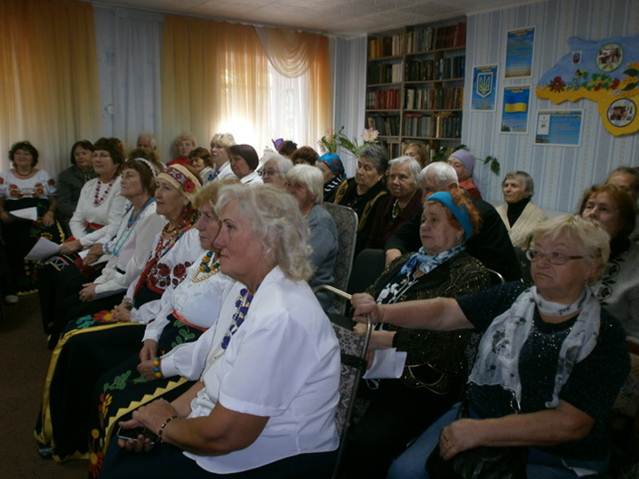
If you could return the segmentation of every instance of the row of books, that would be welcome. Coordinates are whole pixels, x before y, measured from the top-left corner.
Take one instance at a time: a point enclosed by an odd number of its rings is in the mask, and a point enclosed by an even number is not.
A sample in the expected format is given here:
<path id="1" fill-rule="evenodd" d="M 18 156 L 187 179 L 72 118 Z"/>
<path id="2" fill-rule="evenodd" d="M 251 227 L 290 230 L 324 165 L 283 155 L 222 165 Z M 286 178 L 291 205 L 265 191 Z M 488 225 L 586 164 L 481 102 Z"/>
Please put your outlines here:
<path id="1" fill-rule="evenodd" d="M 392 56 L 400 56 L 404 54 L 405 36 L 405 31 L 397 34 L 380 37 L 369 37 L 368 42 L 368 55 L 369 59 L 373 59 Z"/>
<path id="2" fill-rule="evenodd" d="M 458 115 L 429 115 L 405 114 L 402 135 L 406 137 L 435 138 L 457 138 L 461 137 L 461 117 Z"/>
<path id="3" fill-rule="evenodd" d="M 385 89 L 383 90 L 368 91 L 366 99 L 366 109 L 400 109 L 400 89 Z"/>
<path id="4" fill-rule="evenodd" d="M 405 90 L 405 110 L 421 110 L 444 109 L 462 109 L 463 105 L 463 87 L 425 87 L 416 89 L 410 88 Z"/>
<path id="5" fill-rule="evenodd" d="M 369 59 L 374 59 L 392 56 L 400 56 L 406 53 L 415 53 L 426 52 L 439 49 L 456 48 L 464 48 L 466 39 L 466 25 L 463 21 L 453 25 L 437 27 L 428 26 L 424 27 L 417 27 L 407 32 L 400 32 L 395 34 L 382 36 L 371 36 L 368 40 L 368 55 Z"/>
<path id="6" fill-rule="evenodd" d="M 403 81 L 403 72 L 401 63 L 396 63 L 392 64 L 368 64 L 368 84 L 391 83 L 395 83 Z"/>
<path id="7" fill-rule="evenodd" d="M 454 78 L 460 78 L 464 77 L 465 71 L 465 56 L 461 55 L 452 57 L 443 57 L 437 60 L 432 59 L 420 60 L 412 60 L 406 62 L 406 76 L 408 81 L 442 80 Z"/>
<path id="8" fill-rule="evenodd" d="M 367 127 L 375 129 L 383 136 L 398 136 L 400 127 L 400 119 L 399 115 L 371 115 L 367 117 Z"/>

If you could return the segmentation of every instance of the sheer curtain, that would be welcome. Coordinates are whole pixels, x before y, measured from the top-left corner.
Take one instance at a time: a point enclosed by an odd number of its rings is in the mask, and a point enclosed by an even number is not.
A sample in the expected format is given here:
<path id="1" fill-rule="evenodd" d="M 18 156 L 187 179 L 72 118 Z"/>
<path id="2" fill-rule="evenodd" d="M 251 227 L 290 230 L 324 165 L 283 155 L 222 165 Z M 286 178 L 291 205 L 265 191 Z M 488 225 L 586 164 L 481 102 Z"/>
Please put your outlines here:
<path id="1" fill-rule="evenodd" d="M 344 126 L 344 133 L 351 138 L 359 138 L 364 128 L 366 81 L 366 52 L 367 46 L 365 36 L 351 39 L 331 38 L 332 81 L 334 88 L 333 104 L 334 108 L 334 123 L 336 130 Z M 355 169 L 355 158 L 346 151 L 340 151 L 348 176 L 353 176 Z"/>
<path id="2" fill-rule="evenodd" d="M 118 8 L 96 7 L 95 6 L 95 22 L 100 82 L 101 113 L 103 126 L 102 135 L 119 137 L 127 146 L 134 147 L 138 135 L 143 132 L 159 134 L 161 123 L 161 79 L 160 56 L 163 15 Z"/>
<path id="3" fill-rule="evenodd" d="M 330 123 L 330 68 L 327 39 L 321 36 L 268 29 L 269 43 L 265 49 L 254 27 L 245 26 L 167 15 L 164 25 L 162 59 L 162 120 L 163 141 L 165 148 L 176 135 L 185 130 L 193 132 L 200 144 L 206 144 L 214 132 L 232 132 L 237 142 L 250 143 L 260 152 L 271 145 L 271 139 L 278 137 L 290 138 L 299 143 L 314 146 Z M 308 45 L 291 52 L 279 39 L 280 32 L 286 39 Z M 273 64 L 268 58 L 276 59 Z"/>
<path id="4" fill-rule="evenodd" d="M 40 152 L 40 167 L 54 175 L 69 165 L 69 150 L 74 141 L 83 138 L 95 138 L 100 126 L 98 81 L 92 5 L 85 2 L 66 0 L 51 2 L 47 0 L 1 0 L 0 5 L 0 126 L 0 150 L 5 155 L 12 143 L 24 139 L 30 140 Z M 4 159 L 0 164 L 0 170 L 9 169 L 8 161 Z"/>

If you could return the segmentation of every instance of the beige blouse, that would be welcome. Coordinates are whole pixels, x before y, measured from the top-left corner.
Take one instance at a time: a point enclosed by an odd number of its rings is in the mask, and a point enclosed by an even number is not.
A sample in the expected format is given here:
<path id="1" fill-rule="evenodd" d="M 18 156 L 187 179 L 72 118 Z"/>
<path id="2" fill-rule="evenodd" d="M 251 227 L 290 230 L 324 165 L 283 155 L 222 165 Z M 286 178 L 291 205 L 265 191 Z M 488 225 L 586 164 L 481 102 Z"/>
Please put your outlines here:
<path id="1" fill-rule="evenodd" d="M 527 249 L 529 237 L 538 224 L 545 220 L 546 216 L 543 210 L 538 207 L 531 202 L 529 202 L 524 209 L 521 214 L 512 227 L 510 226 L 507 214 L 507 204 L 505 203 L 497 207 L 496 209 L 508 231 L 513 246 L 523 249 Z"/>

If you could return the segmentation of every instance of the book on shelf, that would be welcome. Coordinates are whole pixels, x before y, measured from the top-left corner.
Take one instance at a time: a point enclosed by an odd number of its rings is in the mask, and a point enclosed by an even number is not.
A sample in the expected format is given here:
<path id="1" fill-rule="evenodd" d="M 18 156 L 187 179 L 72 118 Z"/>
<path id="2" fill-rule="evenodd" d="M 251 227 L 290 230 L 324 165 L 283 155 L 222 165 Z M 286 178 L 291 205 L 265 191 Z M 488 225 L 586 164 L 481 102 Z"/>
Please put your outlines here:
<path id="1" fill-rule="evenodd" d="M 407 113 L 404 115 L 403 134 L 404 137 L 426 138 L 461 138 L 461 116 L 454 114 L 447 115 L 443 114 L 429 114 Z"/>
<path id="2" fill-rule="evenodd" d="M 367 91 L 366 109 L 400 109 L 400 89 L 382 89 L 380 90 Z"/>
<path id="3" fill-rule="evenodd" d="M 443 57 L 437 60 L 432 59 L 418 60 L 413 60 L 407 61 L 407 81 L 429 81 L 436 80 L 459 79 L 464 77 L 465 71 L 465 56 L 463 55 L 448 57 Z"/>
<path id="4" fill-rule="evenodd" d="M 369 64 L 367 70 L 368 84 L 398 83 L 402 81 L 403 75 L 402 63 L 385 63 L 383 64 Z"/>
<path id="5" fill-rule="evenodd" d="M 372 128 L 377 130 L 381 136 L 399 136 L 399 130 L 400 122 L 399 115 L 369 115 L 367 118 L 367 124 L 368 128 Z"/>
<path id="6" fill-rule="evenodd" d="M 395 34 L 375 37 L 370 37 L 368 40 L 368 55 L 369 59 L 374 59 L 395 56 L 400 56 L 404 54 L 405 32 Z"/>
<path id="7" fill-rule="evenodd" d="M 439 49 L 458 48 L 462 48 L 465 46 L 466 32 L 466 25 L 463 21 L 454 25 L 435 27 L 430 26 L 416 27 L 406 33 L 405 38 L 407 53 L 421 53 Z"/>
<path id="8" fill-rule="evenodd" d="M 404 108 L 407 110 L 445 110 L 462 109 L 463 105 L 463 87 L 424 87 L 420 88 L 407 88 L 405 94 L 405 103 Z"/>

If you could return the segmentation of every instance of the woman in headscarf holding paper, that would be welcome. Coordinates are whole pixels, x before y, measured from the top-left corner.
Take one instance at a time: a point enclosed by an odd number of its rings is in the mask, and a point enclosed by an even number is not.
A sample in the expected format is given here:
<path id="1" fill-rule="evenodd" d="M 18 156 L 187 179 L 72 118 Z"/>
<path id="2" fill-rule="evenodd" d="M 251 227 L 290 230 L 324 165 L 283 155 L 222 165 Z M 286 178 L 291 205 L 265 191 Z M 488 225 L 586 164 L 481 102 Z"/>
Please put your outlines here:
<path id="1" fill-rule="evenodd" d="M 373 332 L 370 345 L 374 349 L 396 348 L 398 352 L 400 379 L 382 379 L 371 388 L 361 388 L 362 394 L 370 399 L 370 405 L 363 418 L 349 432 L 341 477 L 384 477 L 391 460 L 403 450 L 407 442 L 414 438 L 437 417 L 451 406 L 460 397 L 468 364 L 466 352 L 472 333 L 436 333 L 383 326 Z M 450 297 L 478 291 L 489 284 L 489 274 L 482 264 L 466 252 L 464 244 L 479 228 L 479 214 L 471 202 L 461 190 L 442 192 L 431 195 L 425 203 L 420 230 L 422 246 L 417 253 L 404 255 L 393 262 L 363 296 L 381 305 L 440 296 Z"/>

